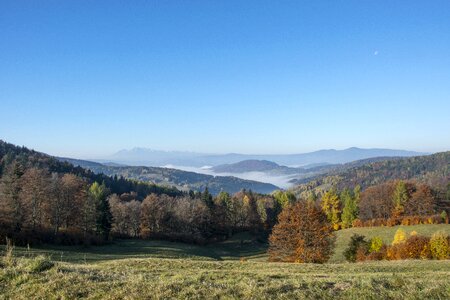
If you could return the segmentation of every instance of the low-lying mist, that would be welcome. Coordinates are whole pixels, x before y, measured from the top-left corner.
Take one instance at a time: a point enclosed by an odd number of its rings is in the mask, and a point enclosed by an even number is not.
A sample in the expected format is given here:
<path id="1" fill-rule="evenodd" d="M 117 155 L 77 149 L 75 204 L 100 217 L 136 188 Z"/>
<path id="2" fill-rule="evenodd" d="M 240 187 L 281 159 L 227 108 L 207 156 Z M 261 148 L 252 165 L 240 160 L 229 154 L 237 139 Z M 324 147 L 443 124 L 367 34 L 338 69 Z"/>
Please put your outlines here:
<path id="1" fill-rule="evenodd" d="M 262 172 L 256 172 L 234 173 L 217 173 L 212 170 L 210 166 L 205 166 L 200 168 L 196 167 L 184 166 L 170 165 L 166 165 L 161 167 L 176 169 L 203 174 L 215 176 L 231 176 L 243 179 L 256 181 L 265 183 L 269 183 L 277 186 L 281 188 L 286 189 L 291 187 L 294 185 L 289 181 L 297 177 L 294 176 L 275 176 Z"/>

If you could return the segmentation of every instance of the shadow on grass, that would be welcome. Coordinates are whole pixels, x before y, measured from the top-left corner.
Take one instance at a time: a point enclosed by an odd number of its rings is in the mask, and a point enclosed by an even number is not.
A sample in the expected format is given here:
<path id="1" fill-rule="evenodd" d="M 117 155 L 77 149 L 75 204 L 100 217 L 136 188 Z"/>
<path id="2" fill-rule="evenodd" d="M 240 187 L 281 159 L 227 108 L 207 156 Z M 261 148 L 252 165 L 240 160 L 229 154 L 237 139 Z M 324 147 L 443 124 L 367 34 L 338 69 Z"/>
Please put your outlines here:
<path id="1" fill-rule="evenodd" d="M 21 247 L 15 247 L 15 255 L 20 256 L 26 256 L 47 255 L 56 261 L 60 261 L 76 263 L 92 263 L 109 260 L 113 260 L 131 258 L 159 258 L 207 260 L 213 260 L 217 261 L 226 260 L 237 260 L 241 258 L 250 259 L 254 257 L 263 256 L 267 250 L 267 244 L 258 242 L 249 233 L 240 233 L 225 241 L 204 246 L 175 242 L 156 240 L 116 240 L 110 244 L 101 246 L 92 246 L 88 247 L 78 246 L 67 246 L 45 245 L 40 246 L 29 249 Z"/>

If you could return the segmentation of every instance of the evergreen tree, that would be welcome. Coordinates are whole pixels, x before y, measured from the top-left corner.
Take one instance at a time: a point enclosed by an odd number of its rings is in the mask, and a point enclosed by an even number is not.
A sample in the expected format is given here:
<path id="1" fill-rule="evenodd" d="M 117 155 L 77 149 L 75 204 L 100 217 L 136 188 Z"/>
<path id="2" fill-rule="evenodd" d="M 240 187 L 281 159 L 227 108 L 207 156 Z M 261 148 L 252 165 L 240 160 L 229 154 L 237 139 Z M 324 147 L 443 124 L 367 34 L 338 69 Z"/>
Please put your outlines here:
<path id="1" fill-rule="evenodd" d="M 344 206 L 342 212 L 342 217 L 341 215 L 343 229 L 344 228 L 352 227 L 351 226 L 353 222 L 357 217 L 357 207 L 356 198 L 352 194 L 349 189 L 344 189 L 341 193 L 340 197 L 342 202 Z"/>
<path id="2" fill-rule="evenodd" d="M 24 220 L 23 204 L 20 199 L 21 185 L 20 179 L 24 173 L 23 167 L 18 161 L 14 161 L 10 167 L 6 171 L 6 172 L 1 179 L 0 186 L 0 212 L 2 215 L 2 219 L 8 223 L 16 231 L 21 231 Z"/>
<path id="3" fill-rule="evenodd" d="M 100 185 L 96 181 L 89 187 L 89 195 L 93 201 L 93 203 L 95 206 L 95 218 L 96 232 L 100 235 L 107 239 L 111 230 L 112 224 L 112 215 L 110 209 L 109 202 L 107 201 L 108 191 L 104 183 Z"/>
<path id="4" fill-rule="evenodd" d="M 214 205 L 213 198 L 209 191 L 207 187 L 205 187 L 205 189 L 201 196 L 202 201 L 206 204 L 209 209 L 213 209 Z"/>
<path id="5" fill-rule="evenodd" d="M 402 215 L 404 211 L 404 206 L 407 201 L 408 201 L 409 197 L 406 185 L 404 181 L 399 181 L 396 186 L 394 192 L 393 198 L 394 208 L 392 214 L 393 217 L 398 217 Z"/>

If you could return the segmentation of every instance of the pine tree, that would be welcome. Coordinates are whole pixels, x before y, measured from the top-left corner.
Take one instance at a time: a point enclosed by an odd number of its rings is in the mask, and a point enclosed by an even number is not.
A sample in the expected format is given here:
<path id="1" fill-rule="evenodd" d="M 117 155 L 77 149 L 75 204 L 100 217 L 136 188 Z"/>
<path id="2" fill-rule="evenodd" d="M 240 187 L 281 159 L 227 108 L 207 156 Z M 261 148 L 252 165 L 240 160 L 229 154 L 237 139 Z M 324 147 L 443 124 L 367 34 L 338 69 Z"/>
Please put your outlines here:
<path id="1" fill-rule="evenodd" d="M 344 206 L 342 212 L 341 218 L 342 220 L 342 224 L 343 228 L 347 228 L 352 226 L 353 221 L 357 218 L 357 206 L 356 199 L 348 189 L 344 189 L 340 196 L 342 202 Z"/>
<path id="2" fill-rule="evenodd" d="M 24 172 L 22 165 L 18 162 L 14 161 L 7 169 L 5 173 L 1 179 L 0 186 L 0 212 L 1 214 L 0 221 L 4 222 L 10 225 L 14 231 L 21 231 L 23 223 L 25 218 L 24 213 L 23 204 L 20 198 L 21 186 L 20 180 Z"/>
<path id="3" fill-rule="evenodd" d="M 93 203 L 95 206 L 95 220 L 96 230 L 97 234 L 101 235 L 103 238 L 108 239 L 111 230 L 112 224 L 112 217 L 108 201 L 107 200 L 108 191 L 104 183 L 101 185 L 98 184 L 98 182 L 94 182 L 89 189 L 89 195 L 93 201 Z"/>
<path id="4" fill-rule="evenodd" d="M 399 181 L 396 186 L 395 189 L 393 197 L 394 208 L 392 214 L 393 217 L 398 217 L 402 215 L 404 211 L 404 206 L 407 201 L 408 201 L 409 197 L 405 182 L 401 181 Z"/>
<path id="5" fill-rule="evenodd" d="M 201 196 L 202 201 L 206 204 L 208 208 L 212 209 L 214 206 L 213 198 L 209 191 L 207 187 L 205 187 L 205 189 Z"/>

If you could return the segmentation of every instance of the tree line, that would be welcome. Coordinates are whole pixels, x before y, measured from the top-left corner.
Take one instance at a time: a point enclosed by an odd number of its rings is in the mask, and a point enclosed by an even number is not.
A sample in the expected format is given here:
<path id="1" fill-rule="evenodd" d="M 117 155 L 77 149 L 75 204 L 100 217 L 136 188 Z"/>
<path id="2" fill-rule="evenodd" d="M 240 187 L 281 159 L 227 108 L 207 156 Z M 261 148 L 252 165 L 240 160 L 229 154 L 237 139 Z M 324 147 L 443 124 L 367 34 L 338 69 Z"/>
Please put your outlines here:
<path id="1" fill-rule="evenodd" d="M 47 169 L 42 169 L 34 167 L 26 168 L 15 159 L 4 171 L 0 179 L 0 237 L 4 243 L 4 236 L 13 237 L 17 243 L 21 244 L 41 242 L 71 244 L 90 243 L 100 243 L 114 237 L 129 238 L 156 238 L 201 243 L 225 239 L 238 231 L 250 231 L 256 234 L 267 235 L 277 221 L 277 217 L 286 203 L 294 200 L 291 194 L 281 192 L 270 195 L 263 195 L 244 190 L 233 195 L 223 192 L 214 197 L 206 188 L 203 192 L 180 193 L 175 195 L 151 193 L 141 200 L 138 192 L 132 191 L 120 194 L 113 193 L 105 183 L 93 182 L 76 174 L 51 172 Z"/>
<path id="2" fill-rule="evenodd" d="M 415 181 L 394 180 L 371 186 L 362 191 L 358 185 L 353 189 L 345 188 L 339 192 L 333 188 L 324 193 L 320 200 L 320 204 L 329 221 L 335 229 L 364 226 L 397 225 L 401 224 L 403 220 L 408 220 L 414 217 L 417 218 L 419 223 L 425 216 L 428 223 L 428 217 L 433 217 L 433 223 L 445 222 L 447 217 L 447 211 L 437 204 L 441 201 L 440 194 L 431 187 L 426 184 Z M 450 201 L 450 183 L 448 189 L 446 201 Z"/>

